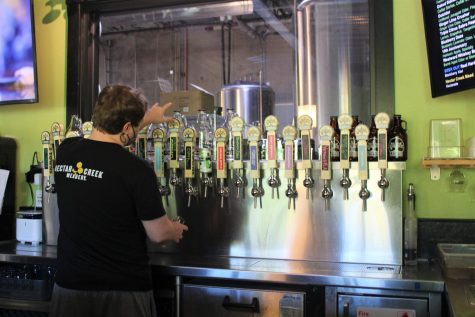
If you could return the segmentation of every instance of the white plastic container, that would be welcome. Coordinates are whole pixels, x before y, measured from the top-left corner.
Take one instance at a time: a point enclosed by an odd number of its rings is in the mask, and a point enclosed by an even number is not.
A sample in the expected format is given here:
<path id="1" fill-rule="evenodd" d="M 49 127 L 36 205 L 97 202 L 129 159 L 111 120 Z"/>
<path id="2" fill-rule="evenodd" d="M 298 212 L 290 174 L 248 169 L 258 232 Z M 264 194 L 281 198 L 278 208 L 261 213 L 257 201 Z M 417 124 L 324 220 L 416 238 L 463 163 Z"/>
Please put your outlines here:
<path id="1" fill-rule="evenodd" d="M 16 213 L 16 240 L 23 244 L 30 243 L 33 245 L 39 245 L 42 241 L 42 211 L 29 210 L 27 211 L 20 211 Z"/>

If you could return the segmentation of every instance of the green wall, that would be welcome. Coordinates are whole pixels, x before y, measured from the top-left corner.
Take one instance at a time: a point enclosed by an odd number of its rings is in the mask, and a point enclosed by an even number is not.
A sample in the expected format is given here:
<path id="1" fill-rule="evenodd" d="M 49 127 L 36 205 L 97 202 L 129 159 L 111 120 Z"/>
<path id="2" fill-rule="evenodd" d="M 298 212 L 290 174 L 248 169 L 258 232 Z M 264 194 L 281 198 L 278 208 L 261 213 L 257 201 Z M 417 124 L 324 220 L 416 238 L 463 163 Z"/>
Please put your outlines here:
<path id="1" fill-rule="evenodd" d="M 43 24 L 42 19 L 52 10 L 45 5 L 46 1 L 34 0 L 36 47 L 38 70 L 39 96 L 39 103 L 32 104 L 0 106 L 0 135 L 16 138 L 18 146 L 17 196 L 17 206 L 24 205 L 30 205 L 31 201 L 29 189 L 25 181 L 25 172 L 29 170 L 33 154 L 36 150 L 41 156 L 41 145 L 40 138 L 42 130 L 50 130 L 51 123 L 55 121 L 64 122 L 65 112 L 66 44 L 66 22 L 62 15 L 50 24 Z"/>
<path id="2" fill-rule="evenodd" d="M 441 179 L 437 181 L 431 181 L 429 171 L 421 166 L 422 157 L 426 156 L 429 139 L 429 123 L 431 119 L 452 118 L 461 118 L 463 123 L 463 135 L 465 140 L 475 135 L 475 89 L 433 99 L 430 90 L 430 83 L 424 32 L 423 18 L 420 0 L 394 0 L 394 31 L 396 112 L 401 114 L 408 124 L 409 151 L 409 158 L 404 179 L 405 191 L 408 183 L 414 183 L 417 197 L 416 209 L 420 217 L 441 218 L 460 218 L 475 219 L 475 170 L 465 169 L 460 170 L 465 174 L 467 184 L 464 192 L 450 192 L 448 177 L 452 169 L 441 170 Z"/>
<path id="3" fill-rule="evenodd" d="M 426 155 L 429 137 L 429 120 L 441 118 L 462 118 L 464 138 L 475 136 L 475 126 L 472 119 L 475 115 L 475 90 L 432 99 L 430 93 L 430 86 L 421 4 L 420 0 L 394 0 L 395 76 L 396 112 L 401 114 L 408 124 L 409 148 L 409 159 L 404 178 L 404 191 L 410 182 L 415 184 L 417 196 L 417 210 L 420 217 L 435 218 L 460 218 L 475 219 L 475 170 L 463 169 L 467 184 L 463 193 L 449 192 L 448 179 L 451 170 L 442 170 L 441 181 L 431 181 L 429 171 L 421 167 L 421 160 Z M 66 22 L 60 18 L 49 24 L 42 24 L 42 19 L 51 10 L 42 1 L 36 0 L 35 8 L 40 103 L 31 105 L 0 106 L 0 135 L 17 138 L 19 145 L 19 171 L 17 176 L 18 184 L 18 204 L 29 204 L 29 194 L 23 175 L 28 170 L 33 152 L 41 149 L 40 134 L 42 130 L 49 129 L 52 121 L 65 121 L 65 98 Z"/>

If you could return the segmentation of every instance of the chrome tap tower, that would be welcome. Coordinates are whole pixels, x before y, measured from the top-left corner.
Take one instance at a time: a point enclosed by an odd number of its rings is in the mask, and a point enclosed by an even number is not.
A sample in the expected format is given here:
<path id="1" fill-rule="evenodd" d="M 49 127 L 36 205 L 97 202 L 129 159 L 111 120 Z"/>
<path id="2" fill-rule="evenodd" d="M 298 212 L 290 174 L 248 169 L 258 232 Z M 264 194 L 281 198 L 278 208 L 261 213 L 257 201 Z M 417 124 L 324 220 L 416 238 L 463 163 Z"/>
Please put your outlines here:
<path id="1" fill-rule="evenodd" d="M 278 119 L 272 115 L 267 118 L 264 136 L 260 127 L 251 125 L 243 135 L 244 119 L 237 117 L 233 118 L 230 131 L 223 127 L 215 129 L 210 173 L 200 172 L 200 160 L 195 145 L 201 142 L 195 138 L 201 134 L 191 127 L 182 127 L 178 120 L 171 121 L 166 128 L 149 129 L 148 137 L 143 131 L 136 145 L 130 149 L 140 156 L 144 154 L 154 168 L 165 208 L 171 219 L 184 218 L 190 229 L 181 244 L 169 243 L 158 245 L 150 245 L 151 251 L 180 252 L 187 254 L 335 262 L 368 263 L 402 265 L 402 173 L 405 168 L 405 162 L 384 162 L 385 181 L 392 185 L 384 189 L 384 201 L 381 197 L 381 162 L 367 162 L 366 155 L 367 126 L 360 124 L 357 129 L 359 152 L 358 161 L 348 162 L 343 149 L 340 162 L 332 162 L 329 158 L 331 144 L 329 140 L 334 130 L 329 126 L 322 126 L 319 135 L 321 139 L 319 160 L 311 144 L 312 118 L 307 115 L 300 115 L 296 126 L 290 125 L 278 130 Z M 63 138 L 62 126 L 54 122 L 52 130 L 43 132 L 45 243 L 55 245 L 59 228 L 58 211 L 54 186 L 54 150 Z M 234 142 L 231 156 L 226 155 L 230 142 Z M 386 143 L 380 142 L 380 153 L 387 150 Z M 343 124 L 342 143 L 344 149 L 346 132 Z M 352 117 L 343 113 L 341 123 L 349 123 L 343 119 Z M 91 124 L 85 122 L 85 138 Z M 214 179 L 211 183 L 201 178 Z"/>
<path id="2" fill-rule="evenodd" d="M 405 168 L 405 162 L 387 162 L 386 177 L 391 186 L 385 189 L 385 199 L 381 200 L 380 189 L 381 166 L 376 162 L 367 162 L 365 154 L 366 148 L 367 126 L 359 125 L 357 133 L 359 138 L 360 154 L 359 161 L 347 162 L 331 162 L 328 158 L 330 144 L 327 137 L 333 132 L 329 126 L 322 127 L 320 133 L 322 139 L 320 160 L 316 159 L 310 144 L 312 122 L 310 116 L 302 115 L 297 120 L 298 126 L 286 126 L 280 132 L 276 127 L 276 118 L 268 118 L 274 123 L 263 137 L 261 127 L 249 127 L 246 135 L 241 134 L 242 119 L 237 116 L 232 132 L 222 127 L 217 129 L 214 134 L 215 140 L 213 169 L 209 176 L 217 180 L 204 196 L 204 188 L 194 189 L 193 203 L 188 204 L 190 189 L 186 184 L 170 186 L 171 195 L 162 199 L 170 218 L 183 217 L 191 229 L 180 245 L 173 244 L 150 245 L 152 251 L 169 252 L 182 252 L 186 254 L 337 262 L 368 263 L 402 265 L 402 173 Z M 190 174 L 189 161 L 183 152 L 171 166 L 168 152 L 164 159 L 168 177 Z M 200 180 L 199 163 L 196 159 L 193 184 L 198 187 L 209 186 Z M 225 155 L 230 138 L 229 133 L 237 139 L 233 149 L 239 152 L 230 157 Z M 269 140 L 278 139 L 273 149 L 268 150 Z M 340 180 L 346 178 L 348 186 L 340 185 Z"/>

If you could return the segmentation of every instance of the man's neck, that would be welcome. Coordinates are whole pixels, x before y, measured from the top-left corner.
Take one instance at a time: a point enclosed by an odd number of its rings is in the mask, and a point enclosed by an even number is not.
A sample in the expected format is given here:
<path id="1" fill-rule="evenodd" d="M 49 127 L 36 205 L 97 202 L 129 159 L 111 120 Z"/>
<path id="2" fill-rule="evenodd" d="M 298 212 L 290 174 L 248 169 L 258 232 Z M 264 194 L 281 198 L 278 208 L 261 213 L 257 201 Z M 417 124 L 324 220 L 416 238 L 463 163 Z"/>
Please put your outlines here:
<path id="1" fill-rule="evenodd" d="M 117 145 L 123 146 L 123 144 L 120 140 L 120 134 L 109 134 L 105 132 L 100 131 L 95 128 L 94 128 L 91 133 L 89 139 L 96 141 L 112 143 L 119 144 Z"/>

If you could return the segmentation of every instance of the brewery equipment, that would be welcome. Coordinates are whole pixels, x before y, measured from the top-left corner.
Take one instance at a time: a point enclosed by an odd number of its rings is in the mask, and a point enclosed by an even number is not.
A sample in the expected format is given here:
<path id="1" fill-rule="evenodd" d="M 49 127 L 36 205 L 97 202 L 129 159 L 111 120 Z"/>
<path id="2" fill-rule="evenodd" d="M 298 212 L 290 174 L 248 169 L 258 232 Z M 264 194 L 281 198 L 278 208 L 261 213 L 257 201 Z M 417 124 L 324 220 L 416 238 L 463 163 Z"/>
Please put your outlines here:
<path id="1" fill-rule="evenodd" d="M 224 109 L 234 109 L 237 114 L 248 124 L 255 124 L 257 121 L 262 128 L 263 125 L 260 119 L 266 117 L 269 115 L 274 114 L 275 100 L 275 96 L 274 92 L 270 86 L 266 84 L 261 84 L 257 82 L 239 80 L 232 84 L 226 85 L 220 90 L 217 97 L 218 101 L 218 105 Z M 259 108 L 255 106 L 259 104 Z"/>

